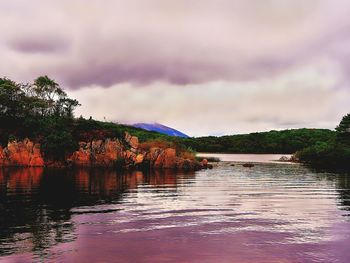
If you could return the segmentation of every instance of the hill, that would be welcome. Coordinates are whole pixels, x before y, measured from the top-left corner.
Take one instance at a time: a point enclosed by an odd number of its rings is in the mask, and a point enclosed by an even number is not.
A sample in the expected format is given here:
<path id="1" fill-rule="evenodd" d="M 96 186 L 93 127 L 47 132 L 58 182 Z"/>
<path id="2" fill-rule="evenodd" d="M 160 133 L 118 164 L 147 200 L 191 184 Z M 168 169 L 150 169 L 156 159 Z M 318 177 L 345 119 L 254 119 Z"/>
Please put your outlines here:
<path id="1" fill-rule="evenodd" d="M 170 136 L 180 137 L 185 138 L 189 138 L 189 136 L 177 130 L 161 124 L 157 123 L 138 123 L 131 125 L 134 127 L 149 131 L 153 131 Z"/>

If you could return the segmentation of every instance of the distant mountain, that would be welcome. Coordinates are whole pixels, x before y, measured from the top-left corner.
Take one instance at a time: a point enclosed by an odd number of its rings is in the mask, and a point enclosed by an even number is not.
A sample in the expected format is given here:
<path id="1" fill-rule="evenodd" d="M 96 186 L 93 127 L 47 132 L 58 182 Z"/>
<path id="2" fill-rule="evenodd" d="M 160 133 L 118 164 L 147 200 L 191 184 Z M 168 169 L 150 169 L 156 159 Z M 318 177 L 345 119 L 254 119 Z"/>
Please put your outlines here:
<path id="1" fill-rule="evenodd" d="M 142 129 L 149 131 L 153 131 L 158 132 L 162 134 L 167 134 L 165 135 L 180 137 L 185 138 L 189 138 L 189 136 L 177 130 L 166 126 L 158 123 L 138 123 L 131 125 L 134 127 Z"/>

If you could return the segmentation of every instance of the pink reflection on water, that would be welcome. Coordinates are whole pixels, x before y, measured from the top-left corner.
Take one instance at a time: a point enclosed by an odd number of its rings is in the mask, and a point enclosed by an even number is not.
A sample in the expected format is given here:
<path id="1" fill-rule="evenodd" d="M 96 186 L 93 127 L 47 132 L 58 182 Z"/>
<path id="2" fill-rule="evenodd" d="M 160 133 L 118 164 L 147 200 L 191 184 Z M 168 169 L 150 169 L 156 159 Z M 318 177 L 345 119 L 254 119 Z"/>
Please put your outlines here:
<path id="1" fill-rule="evenodd" d="M 212 231 L 213 225 L 197 227 L 169 228 L 160 230 L 120 233 L 115 233 L 115 227 L 111 225 L 107 226 L 98 223 L 94 225 L 79 225 L 79 239 L 73 243 L 61 244 L 52 249 L 52 255 L 47 262 L 94 262 L 235 262 L 239 263 L 246 262 L 252 263 L 261 262 L 343 262 L 349 262 L 350 254 L 348 247 L 350 240 L 349 236 L 334 242 L 303 244 L 284 243 L 291 236 L 286 233 L 276 233 L 260 231 L 246 231 L 234 233 L 226 233 L 218 235 L 203 235 L 198 233 Z M 30 253 L 2 258 L 3 262 L 28 262 L 32 259 Z M 84 218 L 84 221 L 91 221 L 92 218 Z M 339 225 L 340 230 L 347 225 Z M 99 217 L 99 221 L 108 219 Z M 78 222 L 81 216 L 75 218 Z"/>
<path id="2" fill-rule="evenodd" d="M 93 177 L 86 171 L 80 171 L 73 175 L 82 192 L 111 194 L 115 188 L 126 186 L 127 190 L 121 199 L 116 202 L 101 204 L 94 204 L 71 208 L 75 239 L 70 242 L 57 244 L 48 249 L 42 259 L 46 262 L 122 262 L 286 262 L 349 262 L 350 226 L 345 210 L 339 208 L 349 208 L 340 202 L 338 192 L 348 189 L 348 180 L 335 180 L 314 174 L 308 170 L 299 166 L 280 164 L 259 164 L 249 170 L 240 166 L 232 167 L 226 164 L 219 164 L 217 168 L 188 175 L 169 173 L 154 173 L 148 176 L 140 171 L 121 176 L 110 171 Z M 39 261 L 38 255 L 34 259 L 31 253 L 18 254 L 0 258 L 0 262 L 18 262 Z"/>

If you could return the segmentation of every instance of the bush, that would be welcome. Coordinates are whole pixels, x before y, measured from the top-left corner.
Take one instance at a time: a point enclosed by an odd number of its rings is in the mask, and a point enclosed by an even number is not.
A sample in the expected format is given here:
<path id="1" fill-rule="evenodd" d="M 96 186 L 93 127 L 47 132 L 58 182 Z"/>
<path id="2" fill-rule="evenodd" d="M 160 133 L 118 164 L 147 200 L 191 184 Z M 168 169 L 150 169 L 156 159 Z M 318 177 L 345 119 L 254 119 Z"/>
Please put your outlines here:
<path id="1" fill-rule="evenodd" d="M 41 147 L 42 147 L 42 151 L 47 155 L 45 157 L 48 159 L 58 160 L 63 161 L 65 158 L 67 154 L 69 154 L 78 149 L 78 145 L 77 141 L 73 138 L 72 134 L 67 131 L 57 131 L 53 133 L 52 133 L 43 139 Z"/>

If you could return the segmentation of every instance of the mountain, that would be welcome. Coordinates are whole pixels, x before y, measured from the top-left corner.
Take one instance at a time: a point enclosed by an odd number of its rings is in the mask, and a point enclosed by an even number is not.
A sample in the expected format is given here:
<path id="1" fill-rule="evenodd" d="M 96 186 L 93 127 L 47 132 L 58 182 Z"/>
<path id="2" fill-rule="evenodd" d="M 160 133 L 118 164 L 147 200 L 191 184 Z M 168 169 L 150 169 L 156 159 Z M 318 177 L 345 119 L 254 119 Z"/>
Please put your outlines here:
<path id="1" fill-rule="evenodd" d="M 185 138 L 189 138 L 189 136 L 177 130 L 166 126 L 158 123 L 137 123 L 132 125 L 134 127 L 143 129 L 149 131 L 154 131 L 171 136 L 173 136 Z"/>

